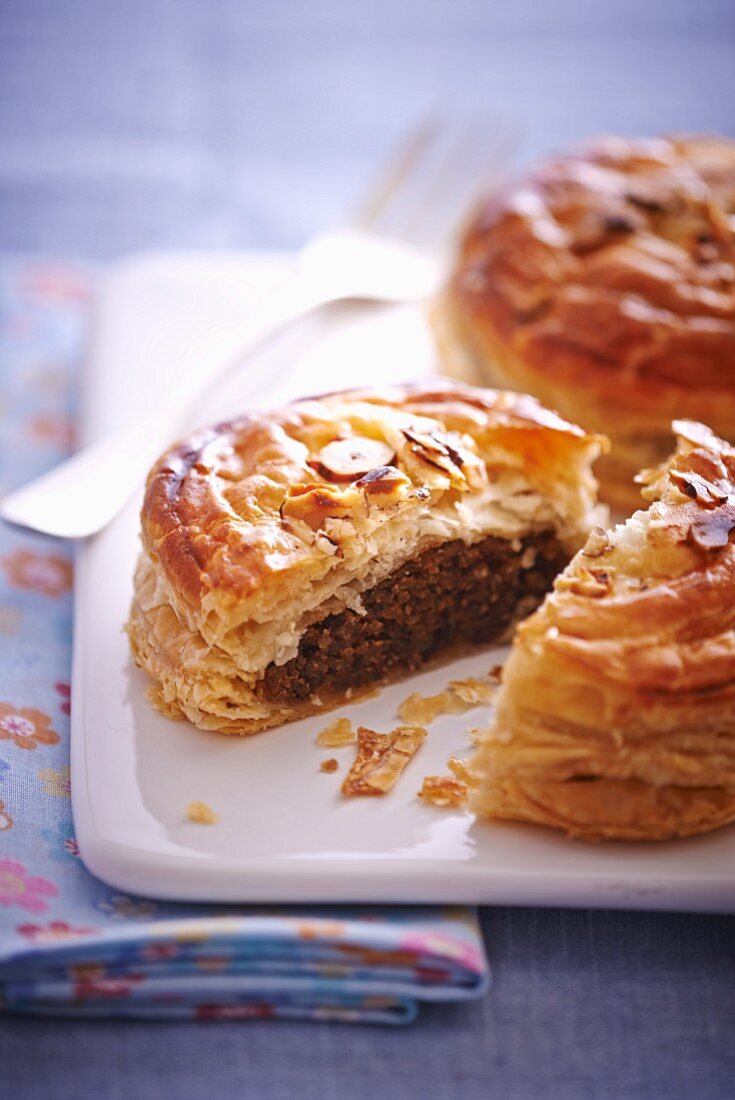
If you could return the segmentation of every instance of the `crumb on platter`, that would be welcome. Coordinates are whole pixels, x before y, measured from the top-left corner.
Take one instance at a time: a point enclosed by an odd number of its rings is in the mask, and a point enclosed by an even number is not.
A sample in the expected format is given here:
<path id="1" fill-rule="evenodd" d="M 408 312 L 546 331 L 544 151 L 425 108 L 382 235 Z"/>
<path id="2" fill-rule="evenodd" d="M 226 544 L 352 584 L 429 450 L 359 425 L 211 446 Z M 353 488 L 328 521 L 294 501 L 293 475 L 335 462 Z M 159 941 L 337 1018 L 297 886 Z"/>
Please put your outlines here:
<path id="1" fill-rule="evenodd" d="M 393 787 L 403 770 L 422 744 L 427 735 L 427 729 L 417 726 L 407 725 L 398 727 L 389 733 L 382 734 L 360 726 L 357 731 L 357 755 L 342 786 L 342 792 L 344 796 L 367 795 L 383 795 Z"/>
<path id="2" fill-rule="evenodd" d="M 192 822 L 199 824 L 214 824 L 218 822 L 219 818 L 218 816 L 207 803 L 200 801 L 191 801 L 186 808 L 186 816 Z"/>
<path id="3" fill-rule="evenodd" d="M 346 718 L 338 718 L 319 732 L 316 738 L 316 744 L 321 747 L 337 747 L 349 744 L 355 743 L 357 738 L 350 719 Z"/>

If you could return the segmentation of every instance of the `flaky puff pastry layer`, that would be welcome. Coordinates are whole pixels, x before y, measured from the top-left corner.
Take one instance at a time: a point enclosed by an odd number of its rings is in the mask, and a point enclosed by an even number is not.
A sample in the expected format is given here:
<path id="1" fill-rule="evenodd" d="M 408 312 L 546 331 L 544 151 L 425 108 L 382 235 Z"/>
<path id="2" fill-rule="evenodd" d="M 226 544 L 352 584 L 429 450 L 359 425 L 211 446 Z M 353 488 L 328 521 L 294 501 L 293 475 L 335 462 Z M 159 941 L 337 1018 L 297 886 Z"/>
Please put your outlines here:
<path id="1" fill-rule="evenodd" d="M 723 437 L 735 440 L 735 141 L 703 136 L 649 140 L 601 139 L 579 152 L 547 161 L 487 201 L 479 210 L 462 240 L 451 281 L 436 309 L 435 326 L 447 372 L 474 382 L 527 392 L 592 431 L 604 431 L 612 440 L 611 453 L 598 465 L 602 498 L 629 514 L 640 502 L 632 479 L 639 469 L 662 462 L 673 448 L 670 420 L 684 416 L 706 422 Z"/>
<path id="2" fill-rule="evenodd" d="M 659 839 L 701 833 L 735 821 L 735 543 L 735 450 L 699 423 L 681 420 L 672 425 L 678 437 L 677 451 L 663 467 L 642 475 L 651 506 L 610 531 L 596 530 L 557 581 L 541 608 L 518 627 L 499 693 L 494 724 L 484 736 L 471 764 L 478 780 L 473 806 L 482 816 L 538 822 L 585 838 Z"/>
<path id="3" fill-rule="evenodd" d="M 267 665 L 283 665 L 297 654 L 300 639 L 311 624 L 348 608 L 361 612 L 360 595 L 425 550 L 459 538 L 469 544 L 491 535 L 507 539 L 520 550 L 520 538 L 536 531 L 554 531 L 572 556 L 593 524 L 597 486 L 590 467 L 603 442 L 544 409 L 533 398 L 472 388 L 437 379 L 380 390 L 355 390 L 302 401 L 280 410 L 241 418 L 188 438 L 162 457 L 149 475 L 141 517 L 143 546 L 128 630 L 135 659 L 155 679 L 154 702 L 168 714 L 184 716 L 202 728 L 246 734 L 345 702 L 345 696 L 319 696 L 289 705 L 269 702 L 260 690 Z"/>

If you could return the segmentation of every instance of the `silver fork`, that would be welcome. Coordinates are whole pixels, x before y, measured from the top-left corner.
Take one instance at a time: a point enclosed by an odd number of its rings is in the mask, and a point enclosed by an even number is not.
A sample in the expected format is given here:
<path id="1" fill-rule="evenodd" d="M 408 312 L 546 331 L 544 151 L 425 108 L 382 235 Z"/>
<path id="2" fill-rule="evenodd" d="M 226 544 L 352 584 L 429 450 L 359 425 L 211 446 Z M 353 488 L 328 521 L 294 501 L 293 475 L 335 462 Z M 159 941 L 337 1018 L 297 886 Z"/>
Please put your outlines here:
<path id="1" fill-rule="evenodd" d="M 8 522 L 61 538 L 79 539 L 100 531 L 115 517 L 141 482 L 154 459 L 185 424 L 205 391 L 242 367 L 246 358 L 295 320 L 329 304 L 346 300 L 392 303 L 425 300 L 437 290 L 443 274 L 442 253 L 479 184 L 492 187 L 506 166 L 515 143 L 512 129 L 496 124 L 489 128 L 468 120 L 460 127 L 426 121 L 408 136 L 370 189 L 346 226 L 317 236 L 301 250 L 293 275 L 276 292 L 244 318 L 241 346 L 235 359 L 188 385 L 167 407 L 136 419 L 105 439 L 87 446 L 43 476 L 0 500 L 0 515 Z"/>

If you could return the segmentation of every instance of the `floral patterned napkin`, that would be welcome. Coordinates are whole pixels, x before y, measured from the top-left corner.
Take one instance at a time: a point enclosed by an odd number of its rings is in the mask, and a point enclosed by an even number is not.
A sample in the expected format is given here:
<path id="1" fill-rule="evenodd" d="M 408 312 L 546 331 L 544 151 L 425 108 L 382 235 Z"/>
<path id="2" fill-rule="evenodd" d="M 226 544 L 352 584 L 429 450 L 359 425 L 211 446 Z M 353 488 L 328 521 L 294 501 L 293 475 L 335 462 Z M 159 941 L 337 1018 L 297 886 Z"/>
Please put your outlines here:
<path id="1" fill-rule="evenodd" d="M 81 863 L 74 836 L 69 783 L 69 742 L 72 567 L 68 547 L 0 525 L 0 1006 L 10 1011 L 95 1016 L 160 1016 L 207 1019 L 284 1017 L 400 1023 L 414 1019 L 418 1000 L 451 1001 L 480 996 L 487 984 L 487 966 L 475 913 L 465 908 L 275 909 L 177 905 L 125 896 L 93 878 Z M 0 262 L 0 495 L 58 462 L 73 445 L 76 380 L 94 284 L 93 270 L 49 261 Z"/>

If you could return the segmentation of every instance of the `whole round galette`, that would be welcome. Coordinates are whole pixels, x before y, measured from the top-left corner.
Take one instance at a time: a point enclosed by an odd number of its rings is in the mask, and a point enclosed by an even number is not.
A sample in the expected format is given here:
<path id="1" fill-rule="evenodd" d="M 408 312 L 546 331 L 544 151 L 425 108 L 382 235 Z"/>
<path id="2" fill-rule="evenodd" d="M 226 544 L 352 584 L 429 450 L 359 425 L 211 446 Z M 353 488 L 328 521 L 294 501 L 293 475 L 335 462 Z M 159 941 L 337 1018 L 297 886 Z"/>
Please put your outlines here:
<path id="1" fill-rule="evenodd" d="M 587 429 L 609 435 L 613 446 L 598 468 L 603 498 L 628 511 L 636 506 L 635 472 L 663 461 L 674 445 L 669 423 L 678 416 L 704 421 L 725 438 L 735 439 L 735 141 L 710 136 L 651 139 L 602 138 L 577 152 L 549 159 L 489 199 L 479 209 L 463 236 L 450 281 L 435 311 L 435 327 L 447 371 L 472 381 L 530 393 Z"/>

